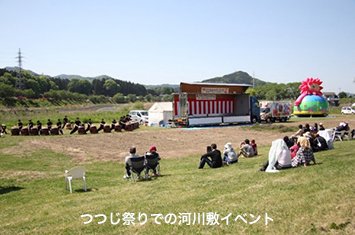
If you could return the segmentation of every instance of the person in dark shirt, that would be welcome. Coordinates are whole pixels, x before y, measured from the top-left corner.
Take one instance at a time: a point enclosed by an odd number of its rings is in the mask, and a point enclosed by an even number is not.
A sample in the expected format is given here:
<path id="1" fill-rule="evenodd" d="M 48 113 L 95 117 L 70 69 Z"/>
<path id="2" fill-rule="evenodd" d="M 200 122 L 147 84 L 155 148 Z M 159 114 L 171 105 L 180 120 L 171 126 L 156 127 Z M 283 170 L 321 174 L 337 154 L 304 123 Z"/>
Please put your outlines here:
<path id="1" fill-rule="evenodd" d="M 48 119 L 47 126 L 48 126 L 48 130 L 50 130 L 53 124 L 50 119 Z"/>
<path id="2" fill-rule="evenodd" d="M 34 124 L 33 123 L 31 119 L 30 118 L 28 125 L 30 131 L 32 129 Z"/>
<path id="3" fill-rule="evenodd" d="M 62 129 L 64 129 L 66 125 L 69 121 L 66 115 L 63 119 L 63 124 Z"/>
<path id="4" fill-rule="evenodd" d="M 291 140 L 290 140 L 288 136 L 284 136 L 283 141 L 284 139 L 284 141 L 288 147 L 289 148 L 291 148 L 294 144 L 295 143 Z"/>
<path id="5" fill-rule="evenodd" d="M 319 148 L 319 150 L 326 150 L 328 149 L 328 145 L 326 140 L 324 139 L 326 138 L 324 138 L 318 134 L 315 134 L 315 140 Z"/>
<path id="6" fill-rule="evenodd" d="M 113 130 L 114 129 L 117 122 L 114 118 L 111 125 L 111 130 Z"/>
<path id="7" fill-rule="evenodd" d="M 304 133 L 310 132 L 310 126 L 307 122 L 304 127 Z"/>
<path id="8" fill-rule="evenodd" d="M 121 129 L 125 129 L 126 123 L 125 118 L 126 117 L 122 116 L 119 121 L 119 123 L 121 127 Z"/>
<path id="9" fill-rule="evenodd" d="M 42 124 L 38 119 L 37 122 L 37 128 L 39 133 L 42 128 Z"/>
<path id="10" fill-rule="evenodd" d="M 99 132 L 100 131 L 104 128 L 105 122 L 103 118 L 100 123 L 100 126 L 97 131 Z"/>
<path id="11" fill-rule="evenodd" d="M 320 123 L 319 125 L 319 129 L 320 131 L 325 130 L 324 125 L 323 127 L 323 123 Z"/>
<path id="12" fill-rule="evenodd" d="M 81 123 L 81 120 L 80 122 L 79 118 L 78 116 L 75 122 L 74 128 L 71 130 L 70 134 L 71 134 L 75 133 L 78 129 Z"/>
<path id="13" fill-rule="evenodd" d="M 19 118 L 18 123 L 18 127 L 20 131 L 23 127 L 23 124 Z"/>
<path id="14" fill-rule="evenodd" d="M 85 131 L 87 131 L 85 132 L 89 131 L 92 124 L 92 123 L 91 119 L 88 119 L 87 123 L 87 127 Z"/>
<path id="15" fill-rule="evenodd" d="M 3 134 L 7 134 L 6 129 L 6 125 L 4 124 L 1 125 L 1 129 L 0 134 L 2 131 Z"/>
<path id="16" fill-rule="evenodd" d="M 59 132 L 63 135 L 62 126 L 61 120 L 59 118 L 56 124 Z"/>
<path id="17" fill-rule="evenodd" d="M 200 162 L 199 169 L 203 169 L 203 168 L 206 162 L 211 168 L 218 168 L 222 166 L 222 162 L 221 153 L 218 149 L 217 151 L 217 145 L 213 143 L 214 144 L 211 144 L 212 151 L 210 152 L 205 153 L 207 154 L 202 155 Z"/>

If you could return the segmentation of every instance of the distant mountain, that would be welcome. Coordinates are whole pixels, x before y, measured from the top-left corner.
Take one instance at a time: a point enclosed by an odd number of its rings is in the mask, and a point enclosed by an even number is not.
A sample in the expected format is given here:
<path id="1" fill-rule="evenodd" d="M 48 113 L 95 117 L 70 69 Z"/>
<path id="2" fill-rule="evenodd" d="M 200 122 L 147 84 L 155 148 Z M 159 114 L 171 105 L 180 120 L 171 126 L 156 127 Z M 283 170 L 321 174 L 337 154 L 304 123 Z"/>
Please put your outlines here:
<path id="1" fill-rule="evenodd" d="M 19 67 L 15 66 L 17 67 L 5 67 L 6 70 L 11 71 L 15 71 L 15 72 L 19 71 Z M 23 69 L 23 70 L 28 72 L 33 75 L 39 76 L 42 74 L 38 74 L 30 70 Z M 48 75 L 43 75 L 46 76 Z"/>
<path id="2" fill-rule="evenodd" d="M 223 83 L 242 84 L 248 84 L 252 85 L 253 83 L 253 78 L 247 73 L 242 71 L 238 71 L 230 74 L 225 75 L 221 77 L 218 77 L 207 79 L 200 82 L 205 83 Z M 255 85 L 258 86 L 266 85 L 269 83 L 256 78 L 255 79 Z"/>
<path id="3" fill-rule="evenodd" d="M 160 85 L 146 85 L 144 86 L 148 89 L 151 89 L 163 87 L 169 87 L 175 89 L 179 88 L 181 86 L 178 84 L 162 84 Z"/>
<path id="4" fill-rule="evenodd" d="M 104 78 L 109 79 L 115 79 L 107 75 L 103 75 L 92 77 L 85 77 L 78 75 L 61 74 L 61 75 L 54 76 L 57 78 L 68 79 L 69 79 L 69 80 L 74 78 L 79 79 L 83 79 L 91 81 L 95 79 L 100 79 Z"/>

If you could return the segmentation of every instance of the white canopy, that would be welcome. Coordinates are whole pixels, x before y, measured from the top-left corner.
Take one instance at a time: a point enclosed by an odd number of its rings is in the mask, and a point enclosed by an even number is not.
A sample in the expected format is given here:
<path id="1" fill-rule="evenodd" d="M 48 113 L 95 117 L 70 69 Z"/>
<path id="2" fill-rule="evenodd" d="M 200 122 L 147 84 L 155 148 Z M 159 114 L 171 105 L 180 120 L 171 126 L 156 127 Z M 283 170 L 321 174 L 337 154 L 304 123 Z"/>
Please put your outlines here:
<path id="1" fill-rule="evenodd" d="M 173 111 L 172 102 L 157 102 L 153 104 L 153 106 L 148 110 L 149 122 L 149 126 L 159 126 L 162 124 L 167 125 L 169 119 L 173 119 L 172 118 Z"/>

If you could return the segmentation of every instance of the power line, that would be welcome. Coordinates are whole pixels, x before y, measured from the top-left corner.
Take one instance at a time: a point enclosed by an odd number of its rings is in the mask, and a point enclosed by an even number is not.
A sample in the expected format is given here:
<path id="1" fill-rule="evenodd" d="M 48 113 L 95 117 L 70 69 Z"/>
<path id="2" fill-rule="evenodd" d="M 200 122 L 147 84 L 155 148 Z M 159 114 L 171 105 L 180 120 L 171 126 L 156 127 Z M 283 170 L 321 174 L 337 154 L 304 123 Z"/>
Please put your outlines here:
<path id="1" fill-rule="evenodd" d="M 23 58 L 20 47 L 19 49 L 18 56 L 16 57 L 18 64 L 18 70 L 16 82 L 15 87 L 18 89 L 23 90 L 25 88 L 24 79 L 22 77 L 22 64 L 23 60 L 22 60 Z"/>

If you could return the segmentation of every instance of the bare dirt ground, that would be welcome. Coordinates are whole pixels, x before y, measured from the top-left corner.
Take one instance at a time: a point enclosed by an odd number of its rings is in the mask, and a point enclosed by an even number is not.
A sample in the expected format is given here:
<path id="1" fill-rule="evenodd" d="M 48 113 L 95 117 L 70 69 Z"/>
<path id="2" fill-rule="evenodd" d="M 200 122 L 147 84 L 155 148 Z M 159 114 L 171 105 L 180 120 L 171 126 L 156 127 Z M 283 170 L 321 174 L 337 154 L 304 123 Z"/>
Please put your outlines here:
<path id="1" fill-rule="evenodd" d="M 131 146 L 136 146 L 138 154 L 142 154 L 147 151 L 151 145 L 155 145 L 162 158 L 175 158 L 184 157 L 193 154 L 201 154 L 205 152 L 206 146 L 212 143 L 216 143 L 219 149 L 223 150 L 224 144 L 230 141 L 237 150 L 240 142 L 247 138 L 251 139 L 255 139 L 258 146 L 269 145 L 274 140 L 294 133 L 280 133 L 265 131 L 255 131 L 249 130 L 240 126 L 232 126 L 228 127 L 199 129 L 162 129 L 156 128 L 153 130 L 148 126 L 132 132 L 112 133 L 102 133 L 94 135 L 89 134 L 80 136 L 76 134 L 70 136 L 66 132 L 64 136 L 47 138 L 41 137 L 28 137 L 29 139 L 19 143 L 20 147 L 16 146 L 3 149 L 2 152 L 23 155 L 35 150 L 47 149 L 73 157 L 74 162 L 116 161 L 123 162 Z M 323 122 L 325 127 L 329 128 L 337 126 L 340 121 L 346 120 L 349 124 L 352 130 L 355 126 L 355 118 L 338 117 L 336 118 L 327 118 L 320 121 L 315 118 L 289 122 L 280 124 L 288 126 L 296 126 L 307 123 L 312 124 L 315 122 Z M 274 125 L 279 125 L 279 123 L 275 123 Z"/>

